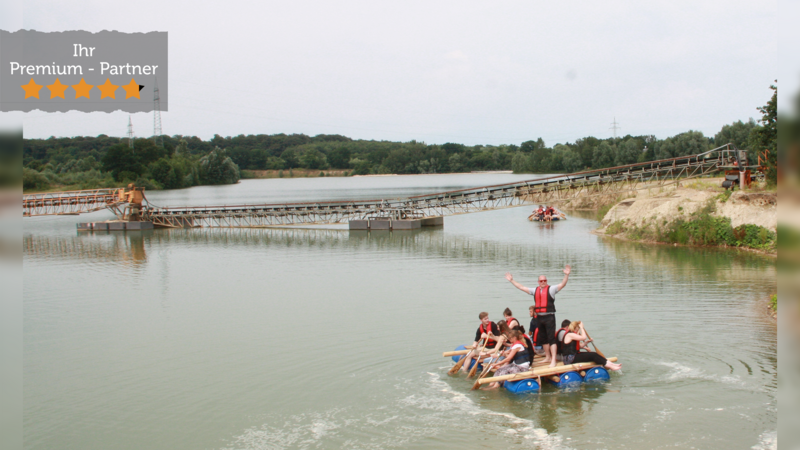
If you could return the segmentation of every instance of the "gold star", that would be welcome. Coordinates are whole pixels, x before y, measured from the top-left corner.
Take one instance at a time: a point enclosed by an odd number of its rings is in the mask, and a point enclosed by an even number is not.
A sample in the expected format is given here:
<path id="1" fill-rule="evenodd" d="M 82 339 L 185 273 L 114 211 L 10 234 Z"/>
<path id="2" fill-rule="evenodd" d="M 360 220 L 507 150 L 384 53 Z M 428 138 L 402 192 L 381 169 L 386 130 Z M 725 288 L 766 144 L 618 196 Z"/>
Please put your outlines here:
<path id="1" fill-rule="evenodd" d="M 140 99 L 140 88 L 133 78 L 130 83 L 122 86 L 126 93 L 126 99 L 133 97 Z"/>
<path id="2" fill-rule="evenodd" d="M 51 99 L 57 97 L 65 98 L 64 91 L 70 86 L 62 84 L 58 78 L 57 78 L 53 84 L 47 86 L 51 93 Z"/>
<path id="3" fill-rule="evenodd" d="M 107 97 L 111 97 L 109 98 L 115 99 L 115 92 L 119 86 L 112 84 L 108 78 L 107 78 L 106 82 L 101 85 L 97 85 L 97 87 L 101 92 L 101 99 Z"/>
<path id="4" fill-rule="evenodd" d="M 82 77 L 79 83 L 80 84 L 72 85 L 72 87 L 76 92 L 76 99 L 82 97 L 90 98 L 90 92 L 94 85 L 88 85 Z"/>
<path id="5" fill-rule="evenodd" d="M 25 91 L 25 98 L 34 97 L 38 99 L 39 97 L 39 91 L 44 85 L 39 85 L 35 83 L 32 77 L 30 81 L 27 85 L 20 85 Z"/>

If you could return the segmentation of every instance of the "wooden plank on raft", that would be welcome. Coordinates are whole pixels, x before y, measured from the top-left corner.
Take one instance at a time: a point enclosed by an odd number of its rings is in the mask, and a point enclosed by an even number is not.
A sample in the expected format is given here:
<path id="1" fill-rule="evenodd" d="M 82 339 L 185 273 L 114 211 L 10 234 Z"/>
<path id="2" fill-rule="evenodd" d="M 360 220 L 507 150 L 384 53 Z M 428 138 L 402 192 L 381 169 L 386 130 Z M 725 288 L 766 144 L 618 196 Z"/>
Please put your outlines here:
<path id="1" fill-rule="evenodd" d="M 468 354 L 467 353 L 471 350 L 472 350 L 472 346 L 470 344 L 469 346 L 465 346 L 465 349 L 461 350 L 447 351 L 449 352 L 443 352 L 442 356 L 445 357 L 449 357 Z"/>
<path id="2" fill-rule="evenodd" d="M 571 371 L 579 371 L 598 366 L 596 363 L 577 363 L 569 365 L 558 365 L 555 367 L 538 367 L 533 370 L 525 372 L 521 372 L 516 374 L 492 377 L 487 377 L 479 380 L 480 385 L 497 381 L 511 381 L 556 375 Z M 612 357 L 607 360 L 615 363 L 617 361 L 617 357 Z"/>

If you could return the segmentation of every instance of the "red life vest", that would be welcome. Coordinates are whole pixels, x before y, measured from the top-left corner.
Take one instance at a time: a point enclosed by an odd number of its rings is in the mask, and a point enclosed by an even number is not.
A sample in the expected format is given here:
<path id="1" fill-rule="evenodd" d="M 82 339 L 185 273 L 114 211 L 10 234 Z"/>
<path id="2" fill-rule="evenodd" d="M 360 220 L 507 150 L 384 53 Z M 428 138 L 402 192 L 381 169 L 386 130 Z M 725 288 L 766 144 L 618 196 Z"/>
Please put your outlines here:
<path id="1" fill-rule="evenodd" d="M 562 355 L 563 351 L 563 342 L 564 338 L 569 331 L 567 327 L 565 327 L 560 329 L 556 331 L 557 349 L 557 353 Z M 559 338 L 559 334 L 563 331 L 564 331 L 564 335 Z"/>
<path id="2" fill-rule="evenodd" d="M 479 330 L 481 334 L 486 333 L 487 335 L 491 335 L 492 333 L 491 331 L 492 325 L 495 325 L 494 322 L 490 322 L 488 326 L 485 330 L 482 322 L 480 326 Z M 493 348 L 495 347 L 497 343 L 494 339 L 488 338 L 486 345 L 487 348 Z"/>
<path id="3" fill-rule="evenodd" d="M 510 329 L 514 329 L 510 326 L 510 324 L 512 321 L 517 321 L 518 326 L 519 325 L 519 321 L 512 317 L 506 319 L 506 323 L 508 324 Z"/>
<path id="4" fill-rule="evenodd" d="M 534 293 L 535 302 L 535 306 L 534 311 L 537 313 L 551 312 L 555 312 L 556 310 L 554 306 L 554 298 L 550 295 L 549 290 L 550 285 L 547 285 L 543 288 L 538 285 Z"/>

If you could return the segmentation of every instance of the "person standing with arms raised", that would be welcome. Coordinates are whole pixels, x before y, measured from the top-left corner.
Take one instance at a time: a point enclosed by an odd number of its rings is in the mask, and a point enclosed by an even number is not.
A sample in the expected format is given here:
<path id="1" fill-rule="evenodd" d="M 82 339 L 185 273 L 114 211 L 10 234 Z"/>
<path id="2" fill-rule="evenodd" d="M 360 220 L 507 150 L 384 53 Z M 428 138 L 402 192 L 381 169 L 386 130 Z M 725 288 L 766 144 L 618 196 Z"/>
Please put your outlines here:
<path id="1" fill-rule="evenodd" d="M 539 333 L 544 335 L 543 344 L 543 348 L 545 352 L 545 358 L 544 363 L 549 362 L 550 367 L 555 367 L 556 363 L 556 352 L 557 348 L 556 341 L 555 295 L 566 286 L 571 272 L 571 265 L 566 265 L 563 271 L 565 275 L 561 283 L 555 286 L 548 286 L 546 276 L 540 275 L 538 279 L 538 286 L 534 289 L 526 287 L 514 280 L 512 273 L 506 273 L 505 278 L 509 281 L 516 287 L 526 293 L 534 296 L 535 301 L 534 310 L 538 318 L 539 326 Z"/>

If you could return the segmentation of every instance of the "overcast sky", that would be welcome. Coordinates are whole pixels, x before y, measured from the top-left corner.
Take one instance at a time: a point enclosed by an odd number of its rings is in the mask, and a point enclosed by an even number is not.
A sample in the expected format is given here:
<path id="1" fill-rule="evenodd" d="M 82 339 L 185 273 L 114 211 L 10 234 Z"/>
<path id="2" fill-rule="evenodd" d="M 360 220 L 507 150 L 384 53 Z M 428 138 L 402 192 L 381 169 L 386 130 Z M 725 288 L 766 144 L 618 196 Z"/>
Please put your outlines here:
<path id="1" fill-rule="evenodd" d="M 692 129 L 712 137 L 726 123 L 760 117 L 756 107 L 764 105 L 771 95 L 769 87 L 778 76 L 778 10 L 776 1 L 541 2 L 537 1 L 307 1 L 119 2 L 99 1 L 64 2 L 24 0 L 23 28 L 44 31 L 84 30 L 165 31 L 169 32 L 169 111 L 162 113 L 163 133 L 201 136 L 281 133 L 340 134 L 359 139 L 477 144 L 515 144 L 542 137 L 549 146 L 589 136 L 610 138 L 615 117 L 622 134 L 652 134 L 662 138 Z M 128 113 L 34 113 L 8 115 L 5 119 L 22 117 L 25 138 L 108 134 L 125 136 Z M 131 115 L 137 137 L 153 135 L 153 113 Z M 4 21 L 0 14 L 0 28 L 15 32 L 14 25 Z"/>

